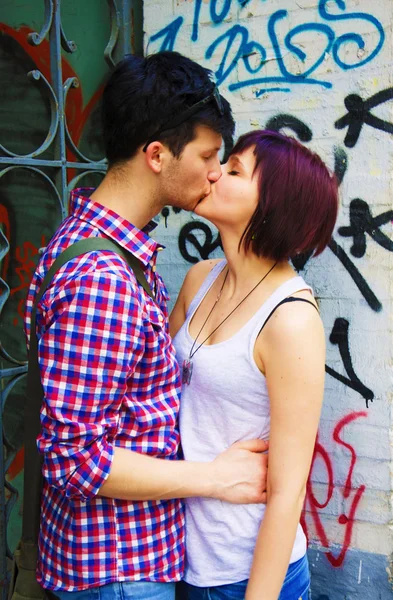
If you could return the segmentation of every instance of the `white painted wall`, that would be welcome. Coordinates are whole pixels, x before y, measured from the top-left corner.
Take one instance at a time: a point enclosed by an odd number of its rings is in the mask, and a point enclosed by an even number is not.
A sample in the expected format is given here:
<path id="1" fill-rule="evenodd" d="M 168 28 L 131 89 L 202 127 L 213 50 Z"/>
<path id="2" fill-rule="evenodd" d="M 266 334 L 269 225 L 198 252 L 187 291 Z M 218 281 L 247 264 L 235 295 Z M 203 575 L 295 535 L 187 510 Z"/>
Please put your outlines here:
<path id="1" fill-rule="evenodd" d="M 237 135 L 254 128 L 264 128 L 270 118 L 284 114 L 298 119 L 310 129 L 311 139 L 308 143 L 333 169 L 336 161 L 346 168 L 341 188 L 341 207 L 334 238 L 346 267 L 330 248 L 322 256 L 307 262 L 302 274 L 314 288 L 321 301 L 321 311 L 327 338 L 327 365 L 343 377 L 355 379 L 346 369 L 350 360 L 358 380 L 375 395 L 367 410 L 363 395 L 331 376 L 326 375 L 326 392 L 317 453 L 306 503 L 305 521 L 312 545 L 327 552 L 321 564 L 344 568 L 348 549 L 388 556 L 392 551 L 392 440 L 390 436 L 392 419 L 392 360 L 391 315 L 393 242 L 391 220 L 392 200 L 393 118 L 392 35 L 393 3 L 389 0 L 365 0 L 329 1 L 319 0 L 144 0 L 146 53 L 158 52 L 163 47 L 178 50 L 213 70 L 218 78 L 221 91 L 231 103 L 237 123 Z M 183 212 L 177 215 L 170 209 L 167 228 L 162 217 L 156 235 L 168 249 L 160 257 L 162 271 L 174 300 L 189 264 L 178 250 L 183 225 L 193 222 L 193 216 Z M 362 125 L 359 135 L 352 127 L 337 128 L 337 120 L 347 115 L 348 95 L 358 95 L 352 101 L 373 103 L 372 97 L 382 92 L 370 113 L 382 121 Z M 381 222 L 370 222 L 369 231 L 363 235 L 361 214 L 356 237 L 345 237 L 339 227 L 349 227 L 355 199 L 361 199 L 360 207 Z M 349 353 L 343 362 L 337 343 L 328 341 L 333 328 L 339 329 L 345 355 L 346 336 L 344 330 L 347 322 Z M 185 242 L 189 254 L 200 259 L 200 253 L 190 239 Z M 365 290 L 360 290 L 354 278 L 363 277 Z M 198 232 L 200 244 L 205 245 L 205 234 Z M 259 68 L 262 53 L 267 60 Z M 209 256 L 220 255 L 217 250 Z"/>

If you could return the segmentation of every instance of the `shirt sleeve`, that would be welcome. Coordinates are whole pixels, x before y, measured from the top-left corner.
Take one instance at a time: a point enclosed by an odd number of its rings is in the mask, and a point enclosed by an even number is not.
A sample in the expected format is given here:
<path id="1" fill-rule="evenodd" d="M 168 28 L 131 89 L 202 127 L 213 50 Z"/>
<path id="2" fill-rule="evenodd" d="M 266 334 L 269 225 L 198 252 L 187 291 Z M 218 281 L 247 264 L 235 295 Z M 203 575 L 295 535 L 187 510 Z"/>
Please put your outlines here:
<path id="1" fill-rule="evenodd" d="M 113 439 L 116 434 L 121 406 L 127 388 L 127 384 L 143 354 L 144 344 L 144 329 L 138 292 L 133 289 L 132 284 L 107 271 L 89 273 L 66 283 L 51 303 L 45 315 L 46 328 L 42 334 L 38 330 L 39 344 L 38 349 L 41 377 L 45 396 L 41 415 L 42 431 L 37 441 L 39 450 L 44 456 L 43 473 L 49 484 L 63 490 L 66 496 L 85 500 L 97 493 L 109 474 L 113 456 Z"/>

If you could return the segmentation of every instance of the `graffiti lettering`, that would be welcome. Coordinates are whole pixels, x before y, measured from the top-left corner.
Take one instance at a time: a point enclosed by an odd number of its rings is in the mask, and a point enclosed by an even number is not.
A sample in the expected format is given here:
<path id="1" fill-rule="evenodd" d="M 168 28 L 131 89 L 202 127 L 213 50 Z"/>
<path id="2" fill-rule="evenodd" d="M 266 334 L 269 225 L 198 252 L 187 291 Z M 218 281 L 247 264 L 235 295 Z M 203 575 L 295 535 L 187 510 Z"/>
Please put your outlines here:
<path id="1" fill-rule="evenodd" d="M 391 252 L 393 251 L 393 241 L 379 229 L 380 227 L 393 221 L 393 210 L 386 211 L 375 217 L 372 216 L 369 205 L 364 201 L 358 198 L 351 201 L 349 217 L 350 221 L 350 226 L 343 226 L 338 229 L 338 233 L 344 237 L 353 237 L 353 244 L 350 251 L 353 256 L 360 258 L 364 256 L 366 249 L 366 233 L 368 233 L 372 239 L 385 249 Z"/>
<path id="2" fill-rule="evenodd" d="M 164 51 L 166 50 L 173 51 L 178 33 L 184 21 L 183 17 L 179 17 L 172 22 L 164 28 L 150 38 L 150 41 L 153 42 L 159 39 L 164 38 L 161 44 L 160 51 Z"/>
<path id="3" fill-rule="evenodd" d="M 338 555 L 334 555 L 331 549 L 331 545 L 319 512 L 329 504 L 332 498 L 334 490 L 334 472 L 331 460 L 326 450 L 321 443 L 317 440 L 309 479 L 307 485 L 305 508 L 302 519 L 302 525 L 307 533 L 306 511 L 309 510 L 316 532 L 323 547 L 327 549 L 326 556 L 332 566 L 339 567 L 343 562 L 351 542 L 354 522 L 358 505 L 365 490 L 365 485 L 361 485 L 357 488 L 353 487 L 352 479 L 357 457 L 353 447 L 341 439 L 342 430 L 358 419 L 367 416 L 366 411 L 349 413 L 339 421 L 335 427 L 332 435 L 334 442 L 349 450 L 350 454 L 350 462 L 344 487 L 341 492 L 345 501 L 351 498 L 347 514 L 343 513 L 337 519 L 338 523 L 344 527 L 344 533 L 342 546 Z M 325 500 L 321 502 L 316 497 L 312 477 L 316 462 L 318 458 L 324 463 L 327 475 L 327 495 Z M 338 543 L 335 537 L 334 543 Z"/>
<path id="4" fill-rule="evenodd" d="M 312 137 L 312 131 L 304 122 L 297 118 L 291 115 L 285 114 L 278 114 L 268 120 L 265 127 L 270 130 L 278 131 L 278 132 L 285 128 L 291 129 L 297 136 L 301 142 L 307 142 L 311 141 Z"/>
<path id="5" fill-rule="evenodd" d="M 376 129 L 384 131 L 388 133 L 393 133 L 393 123 L 388 122 L 375 116 L 370 113 L 371 109 L 389 100 L 393 99 L 393 88 L 389 88 L 381 91 L 372 96 L 367 100 L 364 101 L 361 97 L 355 94 L 350 94 L 345 98 L 344 103 L 348 113 L 335 122 L 335 127 L 338 129 L 348 128 L 344 141 L 344 145 L 351 148 L 355 146 L 359 138 L 363 125 L 366 124 Z"/>
<path id="6" fill-rule="evenodd" d="M 185 260 L 191 263 L 197 263 L 201 258 L 204 260 L 208 259 L 210 254 L 219 247 L 222 248 L 221 241 L 219 235 L 213 240 L 213 234 L 209 226 L 205 223 L 196 221 L 185 224 L 182 228 L 179 235 L 179 249 L 181 254 Z M 189 253 L 188 245 L 192 244 L 199 254 L 199 257 Z M 201 244 L 198 238 L 198 234 L 201 234 L 205 236 L 205 240 L 203 244 Z"/>
<path id="7" fill-rule="evenodd" d="M 332 88 L 332 82 L 310 77 L 330 53 L 338 68 L 345 70 L 354 69 L 364 65 L 374 59 L 383 46 L 385 38 L 383 26 L 374 16 L 363 12 L 346 12 L 346 3 L 342 0 L 334 0 L 341 13 L 333 14 L 327 11 L 327 0 L 319 0 L 318 15 L 322 22 L 312 22 L 299 25 L 290 30 L 280 42 L 276 28 L 288 15 L 288 11 L 283 9 L 274 12 L 269 18 L 267 24 L 268 47 L 272 47 L 273 56 L 267 57 L 266 48 L 257 41 L 250 38 L 248 28 L 237 24 L 218 36 L 206 50 L 205 56 L 208 61 L 217 53 L 221 59 L 215 74 L 219 83 L 225 81 L 232 73 L 241 60 L 246 70 L 253 77 L 228 84 L 229 90 L 233 91 L 244 87 L 276 83 L 281 84 L 316 85 L 328 88 Z M 351 28 L 366 22 L 374 27 L 377 33 L 375 47 L 363 58 L 357 57 L 352 63 L 342 57 L 342 50 L 348 43 L 356 44 L 362 52 L 365 47 L 365 42 L 361 34 L 351 30 L 339 35 L 334 30 L 335 23 L 344 22 Z M 148 44 L 163 39 L 158 50 L 174 49 L 178 35 L 184 21 L 183 17 L 179 17 L 151 37 Z M 326 36 L 326 46 L 311 64 L 306 53 L 297 41 L 304 32 Z M 223 0 L 219 9 L 217 0 L 209 0 L 210 19 L 213 27 L 222 24 L 230 12 L 232 0 Z M 191 42 L 197 42 L 199 37 L 199 23 L 203 6 L 202 0 L 195 0 L 191 38 Z M 267 61 L 272 60 L 277 64 L 277 76 L 259 76 Z M 288 69 L 286 55 L 305 65 L 302 71 L 293 72 Z M 275 86 L 255 91 L 257 98 L 268 91 L 290 92 L 290 87 Z M 252 54 L 260 56 L 257 64 L 253 66 L 248 58 Z M 248 0 L 237 0 L 242 9 L 248 4 Z"/>
<path id="8" fill-rule="evenodd" d="M 350 355 L 348 329 L 349 331 L 349 322 L 343 318 L 337 318 L 335 322 L 329 339 L 331 343 L 338 346 L 340 355 L 348 378 L 338 373 L 330 367 L 326 366 L 326 372 L 333 377 L 356 391 L 363 396 L 366 402 L 366 406 L 368 409 L 368 403 L 374 399 L 374 393 L 362 383 L 355 373 Z"/>
<path id="9" fill-rule="evenodd" d="M 329 244 L 329 248 L 340 261 L 354 282 L 372 310 L 378 312 L 382 309 L 382 305 L 368 284 L 340 245 L 332 238 Z"/>
<path id="10" fill-rule="evenodd" d="M 219 85 L 225 80 L 236 67 L 239 61 L 242 60 L 246 68 L 249 73 L 256 73 L 261 69 L 266 59 L 266 52 L 263 46 L 257 42 L 250 41 L 248 31 L 244 26 L 238 25 L 234 25 L 231 29 L 215 40 L 207 49 L 206 54 L 206 59 L 211 59 L 215 52 L 222 42 L 226 43 L 225 50 L 220 64 L 216 72 L 217 85 Z M 249 58 L 252 54 L 259 54 L 259 62 L 256 67 L 252 67 Z M 239 46 L 233 59 L 229 62 L 228 57 L 231 56 L 231 50 L 235 44 Z M 243 86 L 239 84 L 233 84 L 229 89 L 235 89 Z M 275 78 L 270 78 L 270 81 L 275 81 Z"/>

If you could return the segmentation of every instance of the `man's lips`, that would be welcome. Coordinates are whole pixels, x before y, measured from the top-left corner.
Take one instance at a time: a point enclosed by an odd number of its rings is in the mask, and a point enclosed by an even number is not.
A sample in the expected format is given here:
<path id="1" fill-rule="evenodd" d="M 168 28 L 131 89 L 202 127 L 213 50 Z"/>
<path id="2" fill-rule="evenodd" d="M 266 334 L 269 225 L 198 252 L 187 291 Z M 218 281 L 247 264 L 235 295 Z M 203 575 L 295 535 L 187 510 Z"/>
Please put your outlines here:
<path id="1" fill-rule="evenodd" d="M 206 193 L 198 200 L 196 205 L 195 206 L 194 211 L 196 207 L 208 196 L 209 196 L 210 192 L 210 191 Z"/>

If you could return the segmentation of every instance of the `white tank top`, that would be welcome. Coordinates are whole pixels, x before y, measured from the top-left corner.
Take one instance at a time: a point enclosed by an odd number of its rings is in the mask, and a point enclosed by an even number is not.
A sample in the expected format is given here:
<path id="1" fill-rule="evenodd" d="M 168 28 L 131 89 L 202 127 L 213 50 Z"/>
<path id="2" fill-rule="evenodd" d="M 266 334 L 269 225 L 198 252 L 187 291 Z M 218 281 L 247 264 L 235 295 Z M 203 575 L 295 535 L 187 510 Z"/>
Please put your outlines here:
<path id="1" fill-rule="evenodd" d="M 253 359 L 255 341 L 265 321 L 272 311 L 282 300 L 300 290 L 311 289 L 300 276 L 296 276 L 279 287 L 240 330 L 228 340 L 200 348 L 193 357 L 193 371 L 191 385 L 183 385 L 180 412 L 180 430 L 184 459 L 191 461 L 210 461 L 236 441 L 258 438 L 268 439 L 270 430 L 270 411 L 266 380 Z M 214 499 L 192 498 L 186 500 L 186 563 L 185 580 L 192 585 L 206 587 L 238 582 L 249 577 L 259 527 L 266 507 L 260 504 L 236 505 Z M 190 320 L 208 291 L 226 264 L 223 260 L 213 267 L 189 307 L 185 322 L 173 340 L 180 366 L 188 356 L 193 342 L 188 330 Z M 306 554 L 306 538 L 299 523 L 290 562 L 295 562 Z"/>

